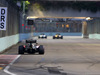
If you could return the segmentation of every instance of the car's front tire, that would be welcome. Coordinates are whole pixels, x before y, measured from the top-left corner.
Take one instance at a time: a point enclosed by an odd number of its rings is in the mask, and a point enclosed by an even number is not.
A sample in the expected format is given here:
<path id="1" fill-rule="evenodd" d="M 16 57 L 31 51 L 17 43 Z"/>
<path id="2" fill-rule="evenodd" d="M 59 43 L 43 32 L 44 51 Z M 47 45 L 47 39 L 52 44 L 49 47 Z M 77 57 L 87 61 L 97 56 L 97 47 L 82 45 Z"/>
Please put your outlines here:
<path id="1" fill-rule="evenodd" d="M 19 47 L 18 54 L 24 54 L 25 47 L 24 49 L 23 45 L 22 45 L 20 46 Z"/>

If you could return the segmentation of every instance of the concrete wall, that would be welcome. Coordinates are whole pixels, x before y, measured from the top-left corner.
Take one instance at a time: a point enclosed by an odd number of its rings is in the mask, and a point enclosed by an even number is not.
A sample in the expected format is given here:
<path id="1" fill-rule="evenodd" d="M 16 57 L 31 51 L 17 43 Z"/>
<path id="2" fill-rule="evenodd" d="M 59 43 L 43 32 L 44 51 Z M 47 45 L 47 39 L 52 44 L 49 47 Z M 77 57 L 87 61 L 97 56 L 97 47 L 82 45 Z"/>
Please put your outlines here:
<path id="1" fill-rule="evenodd" d="M 13 36 L 8 36 L 0 38 L 0 52 L 1 52 L 10 47 L 16 44 L 20 41 L 24 40 L 25 39 L 29 39 L 31 37 L 31 33 L 22 33 L 24 34 L 20 33 L 22 34 L 11 35 Z"/>
<path id="2" fill-rule="evenodd" d="M 19 39 L 19 34 L 15 34 L 17 35 L 8 36 L 0 38 L 0 52 L 1 52 L 6 49 L 15 44 L 18 43 Z"/>
<path id="3" fill-rule="evenodd" d="M 34 32 L 33 36 L 37 36 L 43 33 L 45 33 L 45 35 L 50 36 L 52 36 L 58 33 L 59 33 L 64 36 L 82 36 L 82 33 L 81 32 L 77 33 L 76 32 L 74 33 L 67 33 L 55 32 Z"/>
<path id="4" fill-rule="evenodd" d="M 89 34 L 89 38 L 92 39 L 100 39 L 100 34 L 94 33 L 96 34 Z"/>

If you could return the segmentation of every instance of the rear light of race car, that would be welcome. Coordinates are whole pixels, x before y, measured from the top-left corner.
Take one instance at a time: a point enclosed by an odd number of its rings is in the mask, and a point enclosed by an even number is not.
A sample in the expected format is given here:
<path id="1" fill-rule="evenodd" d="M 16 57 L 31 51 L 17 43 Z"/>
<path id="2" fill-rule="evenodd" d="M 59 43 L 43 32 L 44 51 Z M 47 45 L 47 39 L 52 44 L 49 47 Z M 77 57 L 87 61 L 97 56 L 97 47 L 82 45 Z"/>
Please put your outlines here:
<path id="1" fill-rule="evenodd" d="M 24 45 L 23 47 L 25 48 L 27 46 Z"/>

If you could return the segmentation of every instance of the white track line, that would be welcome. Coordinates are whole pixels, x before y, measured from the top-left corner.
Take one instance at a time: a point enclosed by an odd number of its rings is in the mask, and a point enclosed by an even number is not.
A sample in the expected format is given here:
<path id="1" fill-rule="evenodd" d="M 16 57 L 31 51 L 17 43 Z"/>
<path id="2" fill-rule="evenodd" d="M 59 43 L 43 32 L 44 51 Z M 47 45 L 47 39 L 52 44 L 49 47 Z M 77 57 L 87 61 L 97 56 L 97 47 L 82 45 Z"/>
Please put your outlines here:
<path id="1" fill-rule="evenodd" d="M 8 66 L 7 65 L 3 71 L 8 74 L 13 75 L 18 75 L 13 73 L 12 73 L 7 70 L 11 67 L 10 66 L 22 55 L 18 55 Z"/>

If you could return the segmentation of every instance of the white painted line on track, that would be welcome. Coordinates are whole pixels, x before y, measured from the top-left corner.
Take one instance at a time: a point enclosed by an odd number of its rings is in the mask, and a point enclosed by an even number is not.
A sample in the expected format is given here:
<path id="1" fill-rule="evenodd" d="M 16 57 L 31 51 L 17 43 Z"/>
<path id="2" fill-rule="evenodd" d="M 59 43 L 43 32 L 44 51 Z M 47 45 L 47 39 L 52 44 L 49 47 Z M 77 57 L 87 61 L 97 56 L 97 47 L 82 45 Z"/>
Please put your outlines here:
<path id="1" fill-rule="evenodd" d="M 12 73 L 7 70 L 11 67 L 10 66 L 22 55 L 18 55 L 8 66 L 7 65 L 3 71 L 8 74 L 13 75 L 18 75 L 13 73 Z"/>

